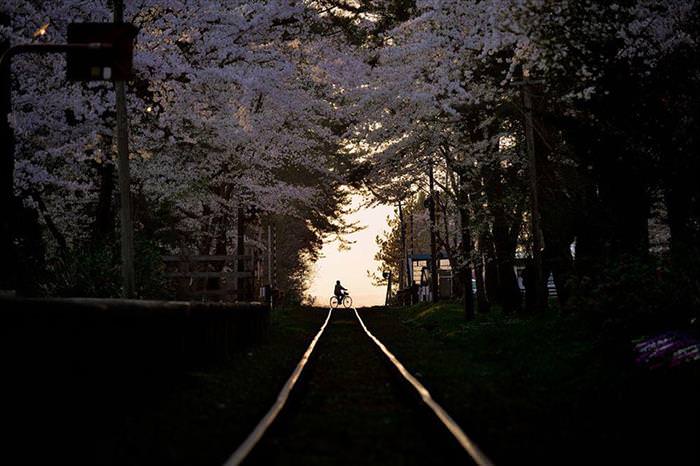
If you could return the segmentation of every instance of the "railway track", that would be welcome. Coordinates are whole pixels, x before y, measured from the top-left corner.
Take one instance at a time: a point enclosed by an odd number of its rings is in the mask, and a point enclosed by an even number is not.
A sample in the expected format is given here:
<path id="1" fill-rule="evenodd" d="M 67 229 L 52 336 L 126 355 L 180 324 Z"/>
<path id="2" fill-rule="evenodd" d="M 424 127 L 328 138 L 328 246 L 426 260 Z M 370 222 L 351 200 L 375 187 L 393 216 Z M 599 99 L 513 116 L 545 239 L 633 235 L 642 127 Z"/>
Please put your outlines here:
<path id="1" fill-rule="evenodd" d="M 292 464 L 324 463 L 324 458 L 338 464 L 352 464 L 358 462 L 351 456 L 362 454 L 363 463 L 387 464 L 395 458 L 390 457 L 392 448 L 402 450 L 405 464 L 476 464 L 480 466 L 491 466 L 492 462 L 465 432 L 433 398 L 428 390 L 368 328 L 357 310 L 353 307 L 351 312 L 330 309 L 323 323 L 271 407 L 248 436 L 226 461 L 225 466 L 253 463 L 262 464 L 281 462 Z M 337 413 L 344 425 L 327 421 Z M 401 420 L 393 425 L 381 426 L 392 421 L 387 413 Z M 308 367 L 313 357 L 319 359 L 318 368 Z M 286 411 L 294 411 L 292 420 L 283 420 Z M 302 375 L 306 378 L 304 388 L 299 386 Z M 383 450 L 374 448 L 387 442 Z M 309 454 L 309 448 L 320 450 Z M 364 386 L 347 386 L 359 383 Z M 413 396 L 401 396 L 409 392 Z M 335 334 L 328 335 L 330 328 Z M 368 433 L 356 431 L 366 429 Z M 350 431 L 344 431 L 345 424 Z"/>

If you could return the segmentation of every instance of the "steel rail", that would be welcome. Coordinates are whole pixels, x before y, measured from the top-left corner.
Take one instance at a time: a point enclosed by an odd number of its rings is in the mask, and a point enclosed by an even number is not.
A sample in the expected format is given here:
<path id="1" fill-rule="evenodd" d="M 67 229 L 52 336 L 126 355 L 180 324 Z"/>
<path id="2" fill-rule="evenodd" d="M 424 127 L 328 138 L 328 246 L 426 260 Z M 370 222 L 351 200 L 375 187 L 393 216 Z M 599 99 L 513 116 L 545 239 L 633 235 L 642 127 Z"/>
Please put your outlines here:
<path id="1" fill-rule="evenodd" d="M 316 345 L 326 328 L 330 320 L 333 309 L 331 308 L 322 326 L 311 342 L 298 364 L 278 395 L 276 401 L 267 413 L 260 421 L 249 435 L 224 464 L 224 466 L 238 466 L 248 455 L 259 441 L 270 426 L 274 421 L 288 400 L 291 391 L 297 382 L 313 351 Z"/>
<path id="2" fill-rule="evenodd" d="M 386 346 L 370 332 L 359 315 L 358 311 L 353 306 L 353 310 L 364 331 L 396 368 L 406 381 L 410 383 L 420 395 L 423 401 L 433 412 L 475 462 L 480 466 L 493 466 L 492 462 L 466 434 L 461 428 L 433 398 L 428 390 L 412 375 Z"/>

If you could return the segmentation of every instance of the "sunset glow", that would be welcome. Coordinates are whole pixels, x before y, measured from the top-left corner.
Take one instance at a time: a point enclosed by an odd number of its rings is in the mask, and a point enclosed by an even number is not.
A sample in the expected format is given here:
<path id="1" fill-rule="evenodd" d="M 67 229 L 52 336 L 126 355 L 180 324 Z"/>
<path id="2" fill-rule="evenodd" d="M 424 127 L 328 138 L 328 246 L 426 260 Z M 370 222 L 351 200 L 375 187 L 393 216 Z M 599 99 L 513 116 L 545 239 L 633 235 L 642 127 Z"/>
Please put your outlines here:
<path id="1" fill-rule="evenodd" d="M 322 258 L 316 263 L 309 293 L 316 298 L 314 304 L 318 306 L 325 306 L 332 293 L 335 281 L 339 280 L 350 292 L 355 306 L 367 306 L 384 304 L 386 288 L 373 286 L 367 271 L 374 272 L 380 264 L 373 258 L 378 249 L 375 241 L 375 237 L 382 234 L 387 227 L 387 216 L 393 216 L 393 208 L 385 205 L 380 205 L 372 208 L 362 208 L 357 212 L 348 216 L 348 221 L 359 221 L 361 225 L 366 226 L 363 230 L 347 236 L 348 240 L 354 242 L 349 250 L 338 251 L 339 241 L 334 241 L 324 244 L 322 251 Z M 353 206 L 359 206 L 362 201 L 362 196 L 354 196 Z"/>

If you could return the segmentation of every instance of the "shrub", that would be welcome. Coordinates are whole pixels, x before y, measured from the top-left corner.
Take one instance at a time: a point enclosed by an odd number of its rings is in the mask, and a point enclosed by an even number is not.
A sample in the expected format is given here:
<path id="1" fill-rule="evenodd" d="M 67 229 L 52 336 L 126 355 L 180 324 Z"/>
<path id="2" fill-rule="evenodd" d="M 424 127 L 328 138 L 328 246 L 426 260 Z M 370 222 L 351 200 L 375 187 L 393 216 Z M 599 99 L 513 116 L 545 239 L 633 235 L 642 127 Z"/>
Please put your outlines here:
<path id="1" fill-rule="evenodd" d="M 588 317 L 608 331 L 615 333 L 622 332 L 626 333 L 640 331 L 650 328 L 655 328 L 674 313 L 669 311 L 669 286 L 661 277 L 658 261 L 653 258 L 642 258 L 631 256 L 623 256 L 616 261 L 598 269 L 596 276 L 582 276 L 577 284 L 577 290 L 570 304 L 574 310 Z"/>
<path id="2" fill-rule="evenodd" d="M 64 297 L 75 296 L 104 298 L 121 296 L 121 260 L 119 244 L 103 244 L 82 248 L 78 247 L 54 259 L 49 265 L 49 273 L 42 287 L 44 295 Z M 164 274 L 164 267 L 162 261 L 163 250 L 155 242 L 148 240 L 136 240 L 135 245 L 135 256 L 136 292 L 138 297 L 154 299 L 171 299 L 175 295 L 170 288 Z"/>

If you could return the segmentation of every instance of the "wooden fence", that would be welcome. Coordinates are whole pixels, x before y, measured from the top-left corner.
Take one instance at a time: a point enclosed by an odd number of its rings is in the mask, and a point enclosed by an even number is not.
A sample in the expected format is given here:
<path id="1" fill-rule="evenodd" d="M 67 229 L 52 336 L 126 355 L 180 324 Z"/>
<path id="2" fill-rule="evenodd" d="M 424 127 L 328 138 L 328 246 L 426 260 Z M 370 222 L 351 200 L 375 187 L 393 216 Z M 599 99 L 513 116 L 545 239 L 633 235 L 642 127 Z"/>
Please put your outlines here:
<path id="1" fill-rule="evenodd" d="M 148 372 L 199 366 L 228 358 L 236 351 L 262 338 L 267 328 L 270 310 L 268 305 L 260 303 L 204 303 L 95 299 L 28 299 L 0 297 L 0 361 L 5 369 L 13 368 L 19 371 L 57 370 L 61 373 L 102 370 L 124 372 L 144 370 Z"/>
<path id="2" fill-rule="evenodd" d="M 258 303 L 200 303 L 89 299 L 25 299 L 0 297 L 0 365 L 2 369 L 0 388 L 0 410 L 4 429 L 3 464 L 91 464 L 131 462 L 134 449 L 150 448 L 149 435 L 144 435 L 145 443 L 137 445 L 132 442 L 145 432 L 161 433 L 163 427 L 189 429 L 193 426 L 157 425 L 185 419 L 201 422 L 221 398 L 217 393 L 237 375 L 236 368 L 222 362 L 263 337 L 269 316 L 269 307 Z M 176 401 L 183 396 L 195 396 L 201 411 L 183 416 Z M 187 462 L 168 453 L 156 458 L 160 461 Z M 158 411 L 164 406 L 171 406 L 172 412 Z M 131 435 L 132 429 L 142 434 Z"/>
<path id="3" fill-rule="evenodd" d="M 171 255 L 162 257 L 166 267 L 165 276 L 171 280 L 176 293 L 177 299 L 186 300 L 211 301 L 235 301 L 242 299 L 250 298 L 253 287 L 253 256 L 247 255 L 242 256 L 226 255 Z"/>

